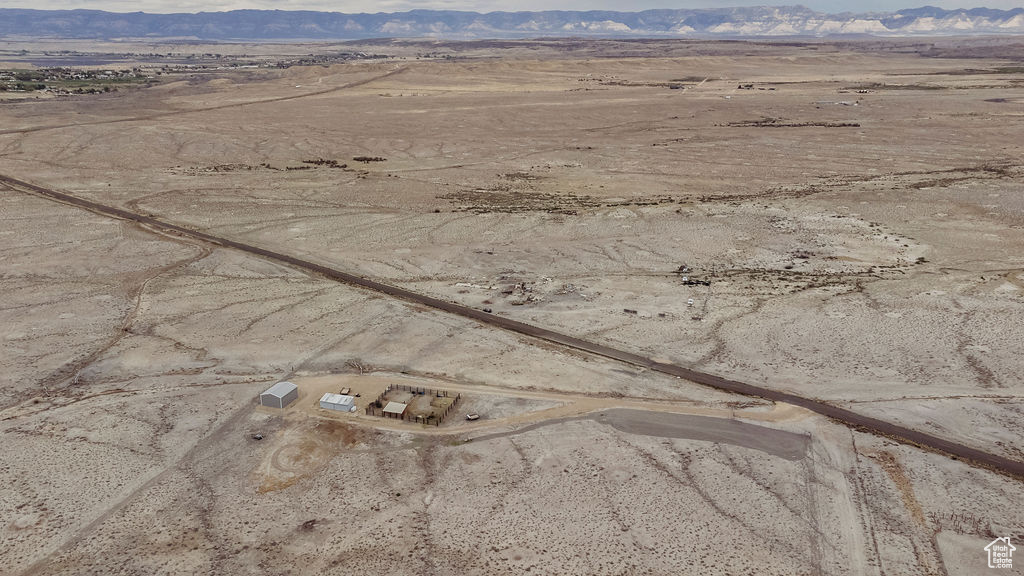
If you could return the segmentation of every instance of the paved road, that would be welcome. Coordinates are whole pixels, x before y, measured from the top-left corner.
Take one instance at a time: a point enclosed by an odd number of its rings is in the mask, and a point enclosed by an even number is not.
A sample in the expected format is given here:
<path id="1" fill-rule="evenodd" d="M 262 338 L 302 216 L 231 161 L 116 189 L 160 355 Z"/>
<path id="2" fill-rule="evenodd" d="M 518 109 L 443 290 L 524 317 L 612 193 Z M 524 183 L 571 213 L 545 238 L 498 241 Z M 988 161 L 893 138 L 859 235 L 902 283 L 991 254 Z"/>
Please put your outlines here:
<path id="1" fill-rule="evenodd" d="M 697 415 L 616 408 L 580 416 L 552 419 L 521 427 L 514 430 L 483 435 L 471 438 L 473 442 L 483 441 L 515 435 L 539 428 L 570 421 L 591 420 L 608 425 L 626 433 L 667 438 L 682 438 L 727 444 L 756 450 L 792 461 L 799 460 L 805 457 L 810 440 L 808 436 L 729 419 Z"/>
<path id="2" fill-rule="evenodd" d="M 115 207 L 105 205 L 15 179 L 0 174 L 0 182 L 12 190 L 30 193 L 86 209 L 98 214 L 136 222 L 153 228 L 254 254 L 318 274 L 329 279 L 371 290 L 404 300 L 475 320 L 482 323 L 586 352 L 677 377 L 724 391 L 800 406 L 857 429 L 885 436 L 904 443 L 928 449 L 1024 480 L 1024 462 L 986 452 L 939 437 L 838 407 L 821 400 L 732 380 L 678 365 L 656 361 L 638 354 L 614 348 L 433 297 L 307 261 L 299 258 L 163 221 Z"/>

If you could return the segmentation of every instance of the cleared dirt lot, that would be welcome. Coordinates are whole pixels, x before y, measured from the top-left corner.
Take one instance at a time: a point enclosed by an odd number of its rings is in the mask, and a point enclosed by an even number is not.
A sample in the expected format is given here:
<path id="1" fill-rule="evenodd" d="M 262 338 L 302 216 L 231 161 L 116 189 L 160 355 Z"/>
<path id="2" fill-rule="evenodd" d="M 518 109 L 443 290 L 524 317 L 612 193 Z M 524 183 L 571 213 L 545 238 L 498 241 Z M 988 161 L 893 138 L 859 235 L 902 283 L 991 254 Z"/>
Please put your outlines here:
<path id="1" fill-rule="evenodd" d="M 1024 343 L 1024 197 L 1021 192 L 1023 74 L 997 71 L 1007 60 L 932 58 L 862 46 L 664 43 L 625 59 L 600 42 L 566 55 L 546 43 L 539 49 L 466 47 L 461 60 L 401 60 L 177 77 L 147 90 L 65 100 L 4 103 L 0 108 L 0 172 L 657 358 L 825 400 L 1021 460 L 1019 351 Z M 799 414 L 774 410 L 671 378 L 560 349 L 329 282 L 258 258 L 159 234 L 22 194 L 1 191 L 4 299 L 0 431 L 14 456 L 0 467 L 4 559 L 15 573 L 198 572 L 489 573 L 938 573 L 979 565 L 992 534 L 1024 537 L 1024 518 L 1012 507 L 1020 482 Z M 471 435 L 502 434 L 465 445 L 460 427 L 380 429 L 299 409 L 280 415 L 254 408 L 255 395 L 276 379 L 353 371 L 437 380 L 479 392 L 470 407 L 493 411 Z M 793 460 L 721 440 L 660 437 L 576 417 L 583 408 L 610 409 L 617 399 L 633 408 L 716 413 L 809 438 L 805 456 Z M 549 417 L 566 420 L 505 435 Z M 722 539 L 737 546 L 728 559 L 720 555 Z"/>

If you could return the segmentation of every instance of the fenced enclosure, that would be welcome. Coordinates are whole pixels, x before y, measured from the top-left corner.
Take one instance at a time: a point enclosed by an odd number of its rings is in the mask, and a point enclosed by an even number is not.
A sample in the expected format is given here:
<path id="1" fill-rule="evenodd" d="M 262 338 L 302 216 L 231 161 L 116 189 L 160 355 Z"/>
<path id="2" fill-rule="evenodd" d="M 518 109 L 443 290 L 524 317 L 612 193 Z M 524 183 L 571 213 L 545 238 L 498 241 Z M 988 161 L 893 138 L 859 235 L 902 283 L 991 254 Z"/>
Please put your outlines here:
<path id="1" fill-rule="evenodd" d="M 446 390 L 402 384 L 391 384 L 372 402 L 364 409 L 367 415 L 393 418 L 422 424 L 439 426 L 456 406 L 461 398 L 461 394 L 453 395 Z M 406 409 L 401 414 L 391 413 L 385 413 L 384 408 L 391 402 L 406 404 Z"/>

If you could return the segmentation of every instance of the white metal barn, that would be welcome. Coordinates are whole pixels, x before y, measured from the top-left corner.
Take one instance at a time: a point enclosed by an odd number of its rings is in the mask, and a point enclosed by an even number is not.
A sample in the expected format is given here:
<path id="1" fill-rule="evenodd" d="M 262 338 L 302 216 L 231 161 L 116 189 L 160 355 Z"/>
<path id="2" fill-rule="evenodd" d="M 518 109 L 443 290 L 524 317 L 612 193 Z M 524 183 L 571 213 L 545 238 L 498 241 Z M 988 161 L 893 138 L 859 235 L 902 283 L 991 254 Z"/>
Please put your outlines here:
<path id="1" fill-rule="evenodd" d="M 354 396 L 329 393 L 325 393 L 320 400 L 320 407 L 324 409 L 347 412 L 353 412 L 357 409 L 354 403 Z"/>
<path id="2" fill-rule="evenodd" d="M 293 382 L 281 381 L 260 394 L 260 404 L 264 406 L 275 408 L 283 408 L 298 398 L 298 388 Z"/>

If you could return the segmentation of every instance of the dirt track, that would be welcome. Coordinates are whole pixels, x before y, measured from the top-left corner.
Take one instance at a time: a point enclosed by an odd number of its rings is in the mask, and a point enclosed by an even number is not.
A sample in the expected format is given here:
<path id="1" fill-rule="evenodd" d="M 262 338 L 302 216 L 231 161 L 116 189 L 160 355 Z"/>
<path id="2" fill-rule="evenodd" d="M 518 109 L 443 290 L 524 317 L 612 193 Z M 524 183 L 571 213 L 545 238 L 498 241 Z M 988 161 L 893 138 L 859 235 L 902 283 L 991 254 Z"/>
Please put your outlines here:
<path id="1" fill-rule="evenodd" d="M 407 66 L 402 66 L 388 72 L 368 78 L 352 82 L 339 86 L 291 95 L 197 108 L 177 110 L 148 115 L 66 124 L 33 126 L 29 127 L 5 130 L 0 130 L 0 135 L 13 134 L 21 134 L 74 127 L 104 124 L 109 124 L 153 120 L 185 114 L 214 111 L 260 104 L 274 103 L 328 94 L 357 87 L 402 73 L 407 70 Z"/>
<path id="2" fill-rule="evenodd" d="M 673 364 L 658 362 L 643 356 L 492 314 L 320 265 L 295 257 L 220 237 L 114 207 L 108 206 L 0 175 L 0 182 L 12 190 L 34 194 L 86 209 L 102 215 L 133 221 L 145 226 L 189 237 L 272 259 L 341 282 L 375 291 L 397 298 L 476 320 L 482 323 L 684 379 L 721 390 L 799 406 L 863 431 L 879 434 L 902 442 L 937 451 L 1015 477 L 1024 478 L 1024 463 L 976 449 L 935 436 L 878 419 L 865 416 L 815 399 L 735 381 Z"/>

